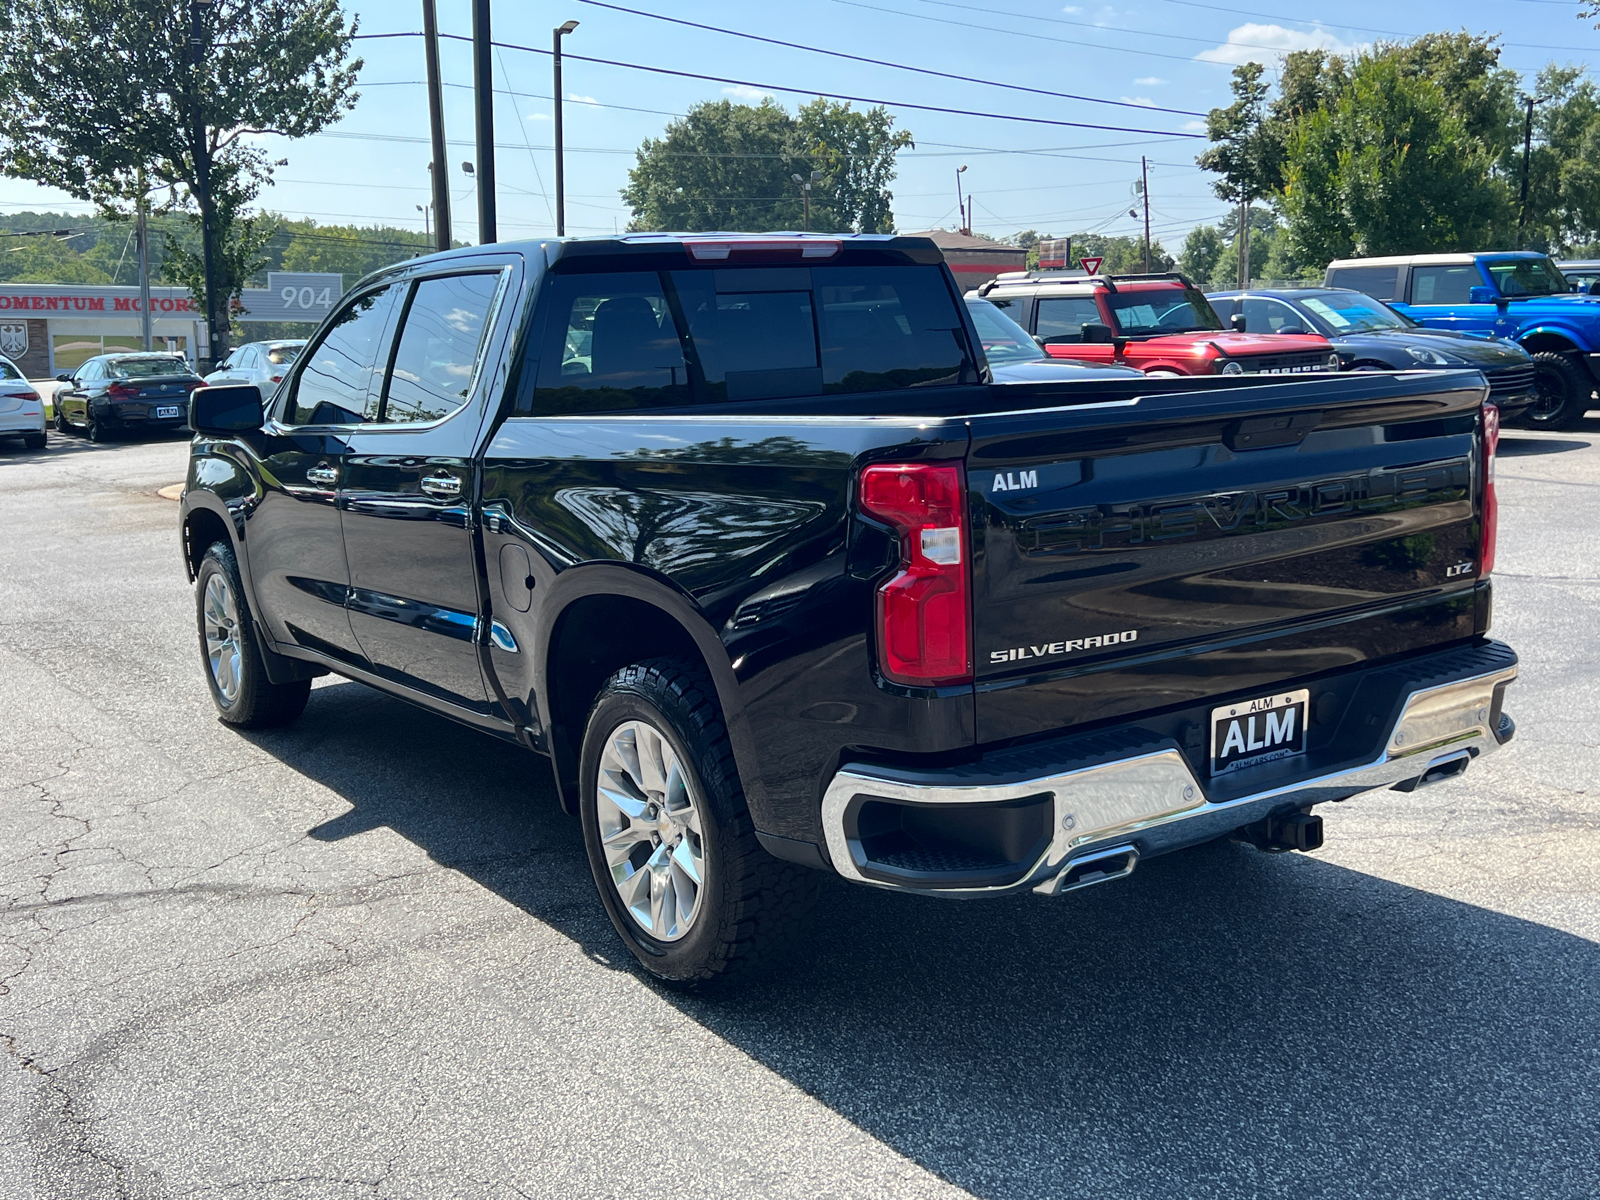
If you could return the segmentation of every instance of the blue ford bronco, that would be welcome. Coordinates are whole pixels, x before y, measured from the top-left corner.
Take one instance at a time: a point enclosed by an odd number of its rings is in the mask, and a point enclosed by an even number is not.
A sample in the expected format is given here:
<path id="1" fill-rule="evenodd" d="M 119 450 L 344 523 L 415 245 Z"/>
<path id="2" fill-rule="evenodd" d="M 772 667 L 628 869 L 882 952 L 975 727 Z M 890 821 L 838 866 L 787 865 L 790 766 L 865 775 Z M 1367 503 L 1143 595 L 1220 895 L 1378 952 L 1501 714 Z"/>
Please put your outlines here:
<path id="1" fill-rule="evenodd" d="M 1512 738 L 1503 702 L 1517 655 L 1488 636 L 1496 523 L 1493 461 L 1499 414 L 1478 371 L 1152 378 L 1133 372 L 1000 373 L 939 249 L 928 239 L 888 236 L 643 234 L 472 247 L 401 263 L 364 280 L 340 303 L 269 397 L 250 384 L 199 389 L 180 529 L 195 594 L 199 664 L 222 721 L 241 728 L 286 724 L 302 714 L 315 674 L 351 678 L 546 757 L 558 803 L 579 819 L 601 903 L 632 954 L 658 978 L 690 986 L 772 962 L 826 870 L 858 884 L 931 896 L 1058 895 L 1128 875 L 1141 860 L 1227 835 L 1273 850 L 1319 846 L 1318 804 L 1450 778 Z"/>
<path id="2" fill-rule="evenodd" d="M 1600 375 L 1600 297 L 1574 293 L 1560 270 L 1543 252 L 1511 252 L 1435 254 L 1336 260 L 1325 269 L 1325 286 L 1353 289 L 1388 303 L 1423 326 L 1515 341 L 1534 357 L 1537 397 L 1519 421 L 1531 428 L 1572 429 L 1584 418 Z"/>

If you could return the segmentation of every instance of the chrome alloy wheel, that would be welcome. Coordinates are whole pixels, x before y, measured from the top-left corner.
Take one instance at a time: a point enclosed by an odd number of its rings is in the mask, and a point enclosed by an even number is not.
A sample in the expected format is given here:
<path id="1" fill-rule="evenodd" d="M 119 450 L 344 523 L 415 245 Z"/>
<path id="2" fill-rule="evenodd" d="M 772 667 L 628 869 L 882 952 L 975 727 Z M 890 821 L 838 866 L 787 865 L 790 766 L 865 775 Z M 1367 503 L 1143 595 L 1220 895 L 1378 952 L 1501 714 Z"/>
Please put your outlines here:
<path id="1" fill-rule="evenodd" d="M 241 684 L 242 650 L 239 639 L 239 616 L 237 606 L 226 578 L 221 573 L 214 573 L 206 579 L 203 602 L 204 639 L 209 668 L 218 692 L 229 706 L 238 698 Z"/>
<path id="2" fill-rule="evenodd" d="M 599 838 L 611 878 L 624 907 L 643 931 L 658 942 L 676 941 L 688 934 L 699 912 L 704 884 L 704 841 L 699 802 L 675 750 L 662 733 L 646 722 L 631 719 L 617 727 L 610 736 L 601 757 L 596 791 Z"/>

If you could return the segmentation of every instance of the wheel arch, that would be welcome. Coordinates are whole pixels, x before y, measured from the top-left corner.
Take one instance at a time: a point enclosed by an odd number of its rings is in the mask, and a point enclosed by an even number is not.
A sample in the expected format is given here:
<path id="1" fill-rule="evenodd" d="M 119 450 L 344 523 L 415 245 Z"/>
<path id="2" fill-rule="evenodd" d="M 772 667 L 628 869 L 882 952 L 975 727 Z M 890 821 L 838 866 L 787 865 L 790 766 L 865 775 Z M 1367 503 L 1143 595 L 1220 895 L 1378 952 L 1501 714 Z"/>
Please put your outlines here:
<path id="1" fill-rule="evenodd" d="M 577 772 L 586 717 L 606 679 L 618 669 L 649 658 L 674 657 L 702 665 L 714 684 L 745 791 L 759 785 L 754 748 L 744 715 L 738 683 L 724 645 L 694 600 L 652 573 L 621 564 L 595 564 L 568 569 L 559 576 L 542 606 L 534 647 L 541 719 L 563 809 L 577 813 Z"/>
<path id="2" fill-rule="evenodd" d="M 1563 329 L 1540 326 L 1524 332 L 1516 340 L 1530 355 L 1537 353 L 1548 352 L 1567 354 L 1581 349 L 1574 337 Z"/>
<path id="3" fill-rule="evenodd" d="M 209 546 L 218 541 L 227 542 L 238 557 L 239 552 L 238 539 L 227 511 L 220 501 L 203 493 L 190 492 L 185 499 L 185 508 L 180 525 L 181 544 L 188 580 L 192 583 L 196 578 L 202 558 Z"/>

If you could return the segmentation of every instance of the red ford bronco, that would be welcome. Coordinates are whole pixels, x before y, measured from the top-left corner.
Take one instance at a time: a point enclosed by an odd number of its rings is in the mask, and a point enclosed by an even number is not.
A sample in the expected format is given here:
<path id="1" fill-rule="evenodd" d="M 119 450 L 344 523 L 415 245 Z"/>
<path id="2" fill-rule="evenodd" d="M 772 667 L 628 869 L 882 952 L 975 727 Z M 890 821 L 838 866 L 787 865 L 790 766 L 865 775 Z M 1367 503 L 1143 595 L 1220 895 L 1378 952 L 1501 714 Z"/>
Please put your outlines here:
<path id="1" fill-rule="evenodd" d="M 1200 290 L 1181 273 L 1108 276 L 1059 271 L 1005 273 L 977 291 L 1038 338 L 1051 356 L 1097 364 L 1126 364 L 1152 375 L 1179 376 L 1223 374 L 1298 374 L 1338 370 L 1339 358 L 1325 337 L 1307 332 L 1250 334 L 1239 324 L 1227 330 Z"/>

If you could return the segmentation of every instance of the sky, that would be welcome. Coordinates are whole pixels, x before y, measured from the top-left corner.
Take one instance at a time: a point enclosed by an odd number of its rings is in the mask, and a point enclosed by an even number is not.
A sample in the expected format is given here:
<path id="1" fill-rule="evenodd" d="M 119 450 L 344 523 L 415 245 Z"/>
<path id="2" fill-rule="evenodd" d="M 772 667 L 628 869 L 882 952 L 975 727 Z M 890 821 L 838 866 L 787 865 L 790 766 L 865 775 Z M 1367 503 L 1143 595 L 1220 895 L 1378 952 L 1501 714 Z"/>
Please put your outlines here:
<path id="1" fill-rule="evenodd" d="M 1600 32 L 1579 18 L 1576 0 L 1357 0 L 1314 6 L 1283 0 L 1140 0 L 1111 4 L 1033 0 L 803 0 L 771 6 L 726 0 L 616 0 L 621 7 L 847 54 L 1087 98 L 1071 99 L 939 78 L 696 29 L 579 0 L 525 0 L 495 6 L 495 41 L 548 49 L 553 27 L 573 18 L 581 24 L 564 42 L 567 227 L 570 234 L 607 234 L 626 228 L 630 213 L 618 195 L 640 144 L 697 101 L 727 99 L 754 102 L 769 93 L 791 111 L 817 92 L 884 101 L 917 146 L 900 154 L 893 207 L 900 232 L 958 226 L 956 182 L 975 197 L 975 231 L 1000 238 L 1028 228 L 1059 235 L 1081 230 L 1134 235 L 1143 222 L 1130 216 L 1142 156 L 1148 159 L 1153 233 L 1175 252 L 1190 228 L 1226 215 L 1195 162 L 1205 110 L 1228 103 L 1231 66 L 1254 58 L 1274 68 L 1284 51 L 1319 46 L 1343 52 L 1372 43 L 1450 29 L 1501 35 L 1503 64 L 1531 78 L 1551 61 L 1600 69 Z M 361 39 L 360 101 L 339 124 L 309 139 L 262 138 L 272 157 L 288 159 L 259 201 L 263 208 L 328 224 L 390 224 L 422 230 L 429 198 L 426 94 L 420 38 Z M 553 234 L 550 57 L 502 48 L 495 61 L 500 240 Z M 470 47 L 447 39 L 442 56 L 456 238 L 476 240 L 476 194 L 460 164 L 474 155 Z M 365 35 L 420 30 L 420 0 L 361 0 L 347 5 Z M 0 210 L 89 211 L 61 193 L 16 180 L 0 180 Z M 442 33 L 471 34 L 471 0 L 437 0 Z M 575 55 L 720 77 L 698 80 L 579 60 Z M 925 111 L 909 105 L 959 109 L 988 116 Z"/>

